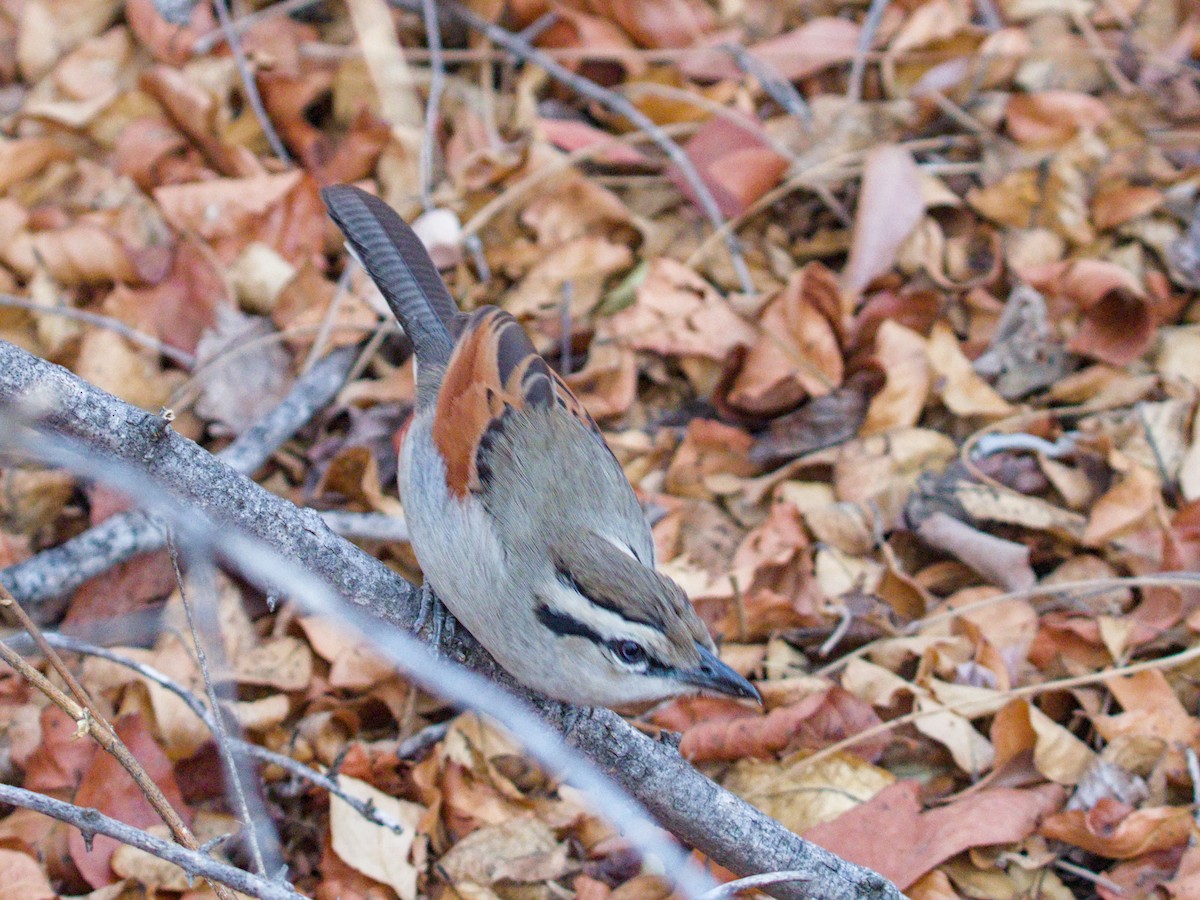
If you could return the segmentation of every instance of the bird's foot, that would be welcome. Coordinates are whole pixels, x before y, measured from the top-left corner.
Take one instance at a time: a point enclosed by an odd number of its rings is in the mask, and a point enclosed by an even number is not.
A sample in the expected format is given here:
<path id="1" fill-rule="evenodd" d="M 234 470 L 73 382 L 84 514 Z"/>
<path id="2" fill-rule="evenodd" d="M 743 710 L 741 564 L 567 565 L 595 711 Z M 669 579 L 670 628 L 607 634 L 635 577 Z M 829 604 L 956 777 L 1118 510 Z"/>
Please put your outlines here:
<path id="1" fill-rule="evenodd" d="M 429 584 L 425 583 L 421 588 L 420 605 L 418 615 L 413 627 L 413 633 L 419 635 L 428 627 L 430 635 L 428 642 L 435 655 L 441 656 L 453 642 L 456 620 L 447 608 L 436 596 Z"/>

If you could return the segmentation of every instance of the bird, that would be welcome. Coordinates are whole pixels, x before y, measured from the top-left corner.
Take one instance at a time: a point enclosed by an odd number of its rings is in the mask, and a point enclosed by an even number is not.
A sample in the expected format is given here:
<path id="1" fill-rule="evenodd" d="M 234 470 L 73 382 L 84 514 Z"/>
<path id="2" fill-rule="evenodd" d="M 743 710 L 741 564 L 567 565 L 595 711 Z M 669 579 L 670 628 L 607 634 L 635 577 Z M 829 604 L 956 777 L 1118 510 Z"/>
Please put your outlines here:
<path id="1" fill-rule="evenodd" d="M 400 448 L 399 489 L 414 553 L 432 593 L 512 677 L 537 693 L 575 706 L 624 708 L 702 692 L 762 701 L 754 685 L 720 659 L 711 636 L 681 587 L 656 569 L 652 534 L 632 487 L 590 414 L 538 352 L 515 317 L 494 305 L 461 312 L 417 235 L 385 201 L 353 185 L 332 185 L 321 190 L 326 209 L 404 329 L 415 350 L 416 406 Z"/>

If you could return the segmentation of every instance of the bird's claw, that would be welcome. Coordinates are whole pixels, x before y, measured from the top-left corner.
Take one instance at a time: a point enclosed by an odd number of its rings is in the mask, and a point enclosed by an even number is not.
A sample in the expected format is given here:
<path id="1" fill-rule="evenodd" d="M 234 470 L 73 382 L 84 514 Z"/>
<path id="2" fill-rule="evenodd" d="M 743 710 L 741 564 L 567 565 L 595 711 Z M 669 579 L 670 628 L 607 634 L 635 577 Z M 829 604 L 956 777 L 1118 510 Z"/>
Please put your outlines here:
<path id="1" fill-rule="evenodd" d="M 420 605 L 418 615 L 413 627 L 413 634 L 420 635 L 428 626 L 430 633 L 429 643 L 434 654 L 439 657 L 453 641 L 456 621 L 450 612 L 436 596 L 431 587 L 426 582 L 421 588 Z"/>

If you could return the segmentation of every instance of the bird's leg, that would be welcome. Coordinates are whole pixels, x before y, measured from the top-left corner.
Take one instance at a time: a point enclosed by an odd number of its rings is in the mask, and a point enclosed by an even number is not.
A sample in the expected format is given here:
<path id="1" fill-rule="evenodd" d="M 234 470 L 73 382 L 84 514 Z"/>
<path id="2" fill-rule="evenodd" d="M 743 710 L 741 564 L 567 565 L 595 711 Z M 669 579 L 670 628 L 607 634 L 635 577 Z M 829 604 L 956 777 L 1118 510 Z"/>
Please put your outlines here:
<path id="1" fill-rule="evenodd" d="M 430 631 L 430 644 L 435 655 L 440 655 L 452 642 L 456 620 L 446 607 L 437 597 L 429 584 L 425 582 L 421 587 L 419 612 L 413 627 L 413 633 L 419 636 L 428 624 Z"/>
<path id="2" fill-rule="evenodd" d="M 418 615 L 413 625 L 412 630 L 414 634 L 419 635 L 425 627 L 435 605 L 439 603 L 428 582 L 423 582 L 419 590 L 420 595 Z"/>
<path id="3" fill-rule="evenodd" d="M 431 645 L 435 655 L 440 655 L 448 649 L 453 640 L 456 623 L 455 619 L 448 609 L 439 601 L 435 600 L 431 633 Z"/>

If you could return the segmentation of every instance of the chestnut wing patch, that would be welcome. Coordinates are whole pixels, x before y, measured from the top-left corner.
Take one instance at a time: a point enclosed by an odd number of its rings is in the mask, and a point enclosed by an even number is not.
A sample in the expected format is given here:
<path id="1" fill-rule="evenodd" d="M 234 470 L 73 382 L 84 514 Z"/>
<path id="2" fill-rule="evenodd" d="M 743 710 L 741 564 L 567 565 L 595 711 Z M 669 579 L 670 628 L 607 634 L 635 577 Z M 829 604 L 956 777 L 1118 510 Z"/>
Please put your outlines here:
<path id="1" fill-rule="evenodd" d="M 508 410 L 558 406 L 583 424 L 603 443 L 597 425 L 566 385 L 536 352 L 526 333 L 512 316 L 496 307 L 484 307 L 472 314 L 463 327 L 439 388 L 432 438 L 446 462 L 448 488 L 460 498 L 483 487 L 477 459 L 480 448 L 504 427 L 504 415 Z"/>

